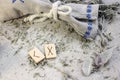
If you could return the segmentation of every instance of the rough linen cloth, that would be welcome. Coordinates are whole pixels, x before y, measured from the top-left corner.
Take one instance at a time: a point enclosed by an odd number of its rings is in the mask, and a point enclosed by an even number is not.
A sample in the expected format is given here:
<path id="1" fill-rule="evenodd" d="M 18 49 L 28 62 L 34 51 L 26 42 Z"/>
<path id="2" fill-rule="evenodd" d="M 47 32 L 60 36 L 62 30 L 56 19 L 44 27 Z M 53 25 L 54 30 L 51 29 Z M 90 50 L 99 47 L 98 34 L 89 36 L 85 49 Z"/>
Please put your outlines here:
<path id="1" fill-rule="evenodd" d="M 99 5 L 97 4 L 93 5 L 89 4 L 78 4 L 70 3 L 66 4 L 59 1 L 52 3 L 48 0 L 26 0 L 23 2 L 19 1 L 21 0 L 16 0 L 13 4 L 12 0 L 0 0 L 0 20 L 1 22 L 6 21 L 12 19 L 18 18 L 25 15 L 29 14 L 33 14 L 31 16 L 26 19 L 26 20 L 30 21 L 34 21 L 35 18 L 38 17 L 45 19 L 46 18 L 52 18 L 57 21 L 57 20 L 61 20 L 66 22 L 72 26 L 77 33 L 85 38 L 87 38 L 94 39 L 96 36 L 98 32 L 98 15 Z"/>

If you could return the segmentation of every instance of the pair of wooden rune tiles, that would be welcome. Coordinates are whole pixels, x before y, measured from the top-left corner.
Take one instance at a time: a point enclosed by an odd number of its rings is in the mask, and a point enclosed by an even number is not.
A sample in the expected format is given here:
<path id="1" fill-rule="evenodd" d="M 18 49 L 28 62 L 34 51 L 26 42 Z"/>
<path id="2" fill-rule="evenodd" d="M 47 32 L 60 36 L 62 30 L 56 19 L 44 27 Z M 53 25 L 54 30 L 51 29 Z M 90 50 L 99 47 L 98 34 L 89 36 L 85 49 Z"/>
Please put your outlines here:
<path id="1" fill-rule="evenodd" d="M 36 62 L 34 63 L 39 63 L 41 61 L 45 58 L 49 59 L 52 58 L 56 58 L 56 49 L 54 44 L 45 44 L 44 48 L 45 50 L 45 57 L 44 55 L 38 48 L 34 48 L 31 50 L 29 52 L 30 57 Z"/>

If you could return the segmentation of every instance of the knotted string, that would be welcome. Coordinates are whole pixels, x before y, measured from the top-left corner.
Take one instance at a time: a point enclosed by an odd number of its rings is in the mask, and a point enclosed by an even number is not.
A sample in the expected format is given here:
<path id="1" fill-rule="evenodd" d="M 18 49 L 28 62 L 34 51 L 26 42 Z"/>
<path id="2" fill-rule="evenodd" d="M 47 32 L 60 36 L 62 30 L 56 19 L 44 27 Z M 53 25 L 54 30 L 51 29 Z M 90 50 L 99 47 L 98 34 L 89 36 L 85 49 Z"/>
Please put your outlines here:
<path id="1" fill-rule="evenodd" d="M 81 4 L 80 9 L 79 11 L 79 9 L 79 7 L 75 6 L 76 8 L 75 10 L 72 6 L 72 4 L 68 5 L 70 4 L 66 5 L 63 5 L 62 2 L 58 1 L 54 3 L 51 6 L 51 8 L 48 13 L 45 13 L 45 12 L 42 14 L 35 14 L 28 17 L 24 19 L 25 22 L 29 21 L 30 22 L 42 22 L 48 19 L 54 19 L 56 21 L 60 20 L 64 20 L 65 21 L 69 23 L 67 24 L 71 24 L 71 25 L 75 30 L 76 32 L 85 38 L 89 38 L 88 37 L 90 38 L 91 34 L 94 38 L 94 35 L 96 35 L 97 30 L 96 26 L 97 28 L 97 25 L 95 26 L 92 21 L 96 21 L 97 19 L 97 11 L 95 15 L 93 8 L 92 10 L 92 5 L 83 5 L 83 9 Z M 81 17 L 82 15 L 84 20 L 84 18 L 89 21 L 86 22 L 86 23 L 76 19 L 75 16 L 79 18 L 80 15 Z M 96 9 L 94 5 L 95 10 L 99 9 L 98 8 L 98 7 L 97 5 Z M 86 11 L 85 13 L 83 10 L 85 9 Z M 78 14 L 79 13 L 79 16 L 78 15 L 75 14 Z M 85 14 L 87 16 L 84 16 Z M 82 11 L 84 12 L 80 12 L 81 11 Z M 76 3 L 75 5 L 77 5 Z M 94 33 L 96 34 L 93 34 Z"/>
<path id="2" fill-rule="evenodd" d="M 27 22 L 25 21 L 36 22 L 40 22 L 44 21 L 49 18 L 52 18 L 56 21 L 60 20 L 58 19 L 58 15 L 61 15 L 65 16 L 69 15 L 72 11 L 72 8 L 68 6 L 62 5 L 63 4 L 59 1 L 58 1 L 54 3 L 53 2 L 52 7 L 49 13 L 39 14 L 32 15 L 29 17 L 25 18 L 25 20 L 23 21 Z M 36 17 L 40 17 L 40 19 L 36 20 L 35 19 Z"/>

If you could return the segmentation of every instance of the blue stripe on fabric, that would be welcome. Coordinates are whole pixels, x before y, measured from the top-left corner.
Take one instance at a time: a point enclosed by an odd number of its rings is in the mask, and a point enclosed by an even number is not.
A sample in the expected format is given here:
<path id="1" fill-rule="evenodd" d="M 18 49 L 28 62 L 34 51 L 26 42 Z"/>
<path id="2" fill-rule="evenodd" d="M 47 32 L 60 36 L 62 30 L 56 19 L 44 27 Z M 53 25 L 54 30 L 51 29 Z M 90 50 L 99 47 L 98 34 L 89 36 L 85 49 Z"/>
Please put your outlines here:
<path id="1" fill-rule="evenodd" d="M 89 20 L 91 18 L 91 14 L 87 14 L 86 16 Z"/>
<path id="2" fill-rule="evenodd" d="M 13 3 L 17 0 L 12 0 L 12 4 Z"/>
<path id="3" fill-rule="evenodd" d="M 92 21 L 90 20 L 91 18 L 92 6 L 89 4 L 87 7 L 87 11 L 85 12 L 87 12 L 86 16 L 88 19 L 88 25 L 87 30 L 84 35 L 83 37 L 86 38 L 89 36 L 92 29 Z"/>
<path id="4" fill-rule="evenodd" d="M 88 26 L 88 30 L 91 31 L 92 30 L 92 26 Z"/>
<path id="5" fill-rule="evenodd" d="M 88 20 L 88 25 L 92 26 L 92 21 L 90 20 Z"/>
<path id="6" fill-rule="evenodd" d="M 92 12 L 91 8 L 87 8 L 87 13 L 91 13 Z"/>
<path id="7" fill-rule="evenodd" d="M 87 7 L 88 8 L 92 8 L 92 7 L 89 3 Z"/>

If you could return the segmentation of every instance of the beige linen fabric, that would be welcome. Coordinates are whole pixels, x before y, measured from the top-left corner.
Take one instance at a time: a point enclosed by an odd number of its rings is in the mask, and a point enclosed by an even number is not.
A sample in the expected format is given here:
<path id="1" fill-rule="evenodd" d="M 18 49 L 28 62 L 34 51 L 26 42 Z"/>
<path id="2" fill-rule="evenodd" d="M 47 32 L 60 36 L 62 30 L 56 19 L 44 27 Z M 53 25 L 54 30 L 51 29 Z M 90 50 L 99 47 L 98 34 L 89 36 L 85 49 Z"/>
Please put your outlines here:
<path id="1" fill-rule="evenodd" d="M 40 17 L 41 19 L 37 21 L 45 20 L 47 18 L 52 18 L 57 21 L 58 20 L 62 20 L 66 22 L 72 26 L 78 34 L 86 38 L 90 38 L 94 39 L 96 37 L 98 28 L 98 13 L 99 5 L 95 4 L 97 5 L 80 4 L 76 4 L 72 3 L 68 4 L 65 4 L 59 1 L 52 3 L 48 0 L 25 0 L 24 3 L 18 0 L 14 3 L 12 3 L 12 0 L 1 0 L 0 3 L 0 21 L 4 21 L 16 18 L 18 18 L 24 15 L 29 14 L 33 14 L 33 15 L 27 18 L 26 21 L 35 21 L 33 20 L 37 17 Z"/>

